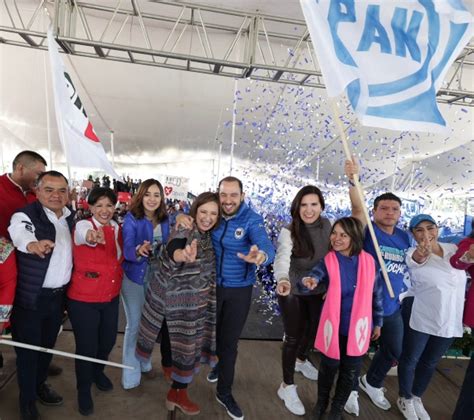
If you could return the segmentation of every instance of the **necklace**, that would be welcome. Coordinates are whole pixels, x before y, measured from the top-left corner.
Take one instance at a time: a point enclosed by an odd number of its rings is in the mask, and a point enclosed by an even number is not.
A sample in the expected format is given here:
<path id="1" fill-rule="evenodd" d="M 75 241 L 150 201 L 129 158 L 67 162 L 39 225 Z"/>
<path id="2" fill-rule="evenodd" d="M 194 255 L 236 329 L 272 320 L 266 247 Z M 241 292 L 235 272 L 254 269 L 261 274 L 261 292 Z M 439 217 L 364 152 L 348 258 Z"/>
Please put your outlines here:
<path id="1" fill-rule="evenodd" d="M 212 244 L 210 232 L 206 232 L 202 234 L 200 234 L 200 242 L 199 242 L 201 247 L 204 251 L 212 248 Z"/>

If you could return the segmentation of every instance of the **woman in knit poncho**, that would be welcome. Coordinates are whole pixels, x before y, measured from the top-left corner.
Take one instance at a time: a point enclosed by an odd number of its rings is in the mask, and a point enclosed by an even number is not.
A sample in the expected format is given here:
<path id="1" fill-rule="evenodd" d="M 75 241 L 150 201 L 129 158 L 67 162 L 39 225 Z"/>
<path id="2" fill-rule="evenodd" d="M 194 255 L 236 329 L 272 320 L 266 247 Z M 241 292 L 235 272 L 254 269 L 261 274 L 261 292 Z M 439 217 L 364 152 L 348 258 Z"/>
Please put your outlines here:
<path id="1" fill-rule="evenodd" d="M 173 233 L 160 259 L 159 268 L 148 290 L 142 316 L 136 351 L 139 358 L 144 359 L 150 358 L 156 338 L 160 331 L 165 318 L 170 336 L 173 364 L 172 377 L 173 383 L 167 396 L 166 405 L 170 411 L 177 407 L 186 414 L 191 415 L 200 414 L 199 406 L 190 400 L 187 395 L 187 385 L 192 381 L 194 373 L 198 372 L 200 363 L 207 363 L 214 367 L 216 360 L 216 321 L 215 256 L 211 240 L 210 233 L 220 219 L 220 208 L 218 194 L 207 192 L 197 197 L 190 211 L 190 216 L 196 221 L 192 230 L 181 230 Z"/>

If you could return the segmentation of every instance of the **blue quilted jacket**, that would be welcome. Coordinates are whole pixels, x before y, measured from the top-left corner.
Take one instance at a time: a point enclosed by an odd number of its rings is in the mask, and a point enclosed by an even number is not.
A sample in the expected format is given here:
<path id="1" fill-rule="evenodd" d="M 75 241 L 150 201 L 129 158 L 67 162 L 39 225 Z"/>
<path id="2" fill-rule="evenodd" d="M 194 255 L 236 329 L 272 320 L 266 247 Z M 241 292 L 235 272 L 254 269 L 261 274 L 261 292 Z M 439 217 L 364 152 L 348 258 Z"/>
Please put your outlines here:
<path id="1" fill-rule="evenodd" d="M 223 218 L 217 228 L 212 231 L 212 240 L 216 256 L 217 276 L 217 285 L 225 287 L 242 287 L 254 284 L 256 279 L 256 265 L 247 263 L 238 257 L 237 253 L 247 254 L 252 245 L 257 245 L 259 249 L 267 254 L 267 259 L 264 264 L 265 265 L 272 263 L 275 255 L 275 251 L 265 229 L 262 217 L 249 208 L 247 204 L 242 203 L 236 215 L 228 219 Z"/>

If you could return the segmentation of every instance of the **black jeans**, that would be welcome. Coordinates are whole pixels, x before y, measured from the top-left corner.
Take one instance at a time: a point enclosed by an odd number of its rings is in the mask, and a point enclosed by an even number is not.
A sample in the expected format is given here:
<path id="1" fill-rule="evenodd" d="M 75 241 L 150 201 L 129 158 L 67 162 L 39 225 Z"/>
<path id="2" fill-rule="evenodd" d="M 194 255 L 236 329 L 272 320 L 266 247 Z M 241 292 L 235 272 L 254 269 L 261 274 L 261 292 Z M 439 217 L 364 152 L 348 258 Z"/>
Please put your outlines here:
<path id="1" fill-rule="evenodd" d="M 340 360 L 334 359 L 321 354 L 320 376 L 318 383 L 318 398 L 324 397 L 327 403 L 332 385 L 337 371 L 339 371 L 335 392 L 333 398 L 332 408 L 336 408 L 336 411 L 341 412 L 352 390 L 357 373 L 360 372 L 364 356 L 347 356 L 347 346 L 348 336 L 339 335 L 339 340 Z M 321 380 L 321 372 L 327 372 L 331 372 L 331 378 Z"/>
<path id="2" fill-rule="evenodd" d="M 322 295 L 302 296 L 291 294 L 287 296 L 278 296 L 278 301 L 282 315 L 285 335 L 283 344 L 282 355 L 283 379 L 285 384 L 290 385 L 294 383 L 294 371 L 296 358 L 302 360 L 306 360 L 310 349 L 314 346 L 315 337 L 320 317 L 322 302 Z"/>
<path id="3" fill-rule="evenodd" d="M 237 354 L 238 341 L 246 321 L 250 308 L 253 285 L 249 286 L 236 288 L 227 288 L 218 286 L 216 290 L 217 307 L 216 322 L 217 353 L 219 362 L 217 392 L 220 395 L 227 395 L 231 394 L 234 377 L 235 365 Z"/>
<path id="4" fill-rule="evenodd" d="M 461 389 L 459 397 L 456 406 L 455 411 L 453 414 L 452 420 L 468 420 L 474 418 L 474 391 L 473 393 L 474 385 L 474 352 L 471 356 L 470 360 Z"/>
<path id="5" fill-rule="evenodd" d="M 162 327 L 157 337 L 156 342 L 161 344 L 160 345 L 161 359 L 161 363 L 163 367 L 172 367 L 172 355 L 170 338 L 166 320 L 165 318 L 163 321 Z"/>
<path id="6" fill-rule="evenodd" d="M 93 358 L 104 360 L 108 360 L 108 357 L 115 344 L 117 334 L 118 322 L 119 297 L 118 296 L 109 302 L 85 302 L 69 299 L 67 301 L 67 307 L 74 334 L 76 345 L 76 354 Z M 92 384 L 99 374 L 103 372 L 106 365 L 75 359 L 76 385 L 78 392 L 89 392 Z"/>
<path id="7" fill-rule="evenodd" d="M 53 348 L 61 325 L 64 309 L 64 291 L 59 289 L 48 289 L 42 288 L 38 298 L 35 310 L 14 306 L 12 313 L 12 337 L 15 341 L 47 348 Z M 52 354 L 15 347 L 17 371 L 17 377 L 20 393 L 20 405 L 24 406 L 37 399 L 37 388 L 46 381 L 48 368 L 52 358 Z"/>

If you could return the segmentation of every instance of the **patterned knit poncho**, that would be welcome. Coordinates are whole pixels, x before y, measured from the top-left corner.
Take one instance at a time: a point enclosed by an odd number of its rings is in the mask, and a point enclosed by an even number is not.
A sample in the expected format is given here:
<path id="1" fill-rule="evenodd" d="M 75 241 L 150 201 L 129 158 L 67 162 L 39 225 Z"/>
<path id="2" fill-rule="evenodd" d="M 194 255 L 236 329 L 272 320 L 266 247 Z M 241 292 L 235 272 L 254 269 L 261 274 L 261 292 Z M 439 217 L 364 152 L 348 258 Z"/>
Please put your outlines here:
<path id="1" fill-rule="evenodd" d="M 172 379 L 182 383 L 188 383 L 192 381 L 193 374 L 199 370 L 200 363 L 206 363 L 214 366 L 216 362 L 216 265 L 214 252 L 209 232 L 201 234 L 195 227 L 192 231 L 184 230 L 172 233 L 169 242 L 180 239 L 186 239 L 186 244 L 190 244 L 193 239 L 198 239 L 197 259 L 192 263 L 175 263 L 168 254 L 167 249 L 163 249 L 158 266 L 146 294 L 137 342 L 136 354 L 139 359 L 146 360 L 150 358 L 157 337 L 166 318 L 171 344 L 173 364 Z"/>

